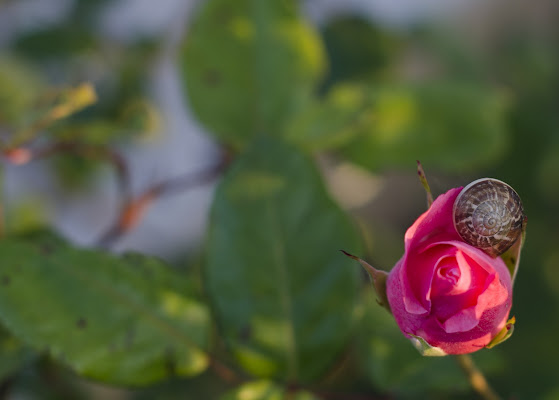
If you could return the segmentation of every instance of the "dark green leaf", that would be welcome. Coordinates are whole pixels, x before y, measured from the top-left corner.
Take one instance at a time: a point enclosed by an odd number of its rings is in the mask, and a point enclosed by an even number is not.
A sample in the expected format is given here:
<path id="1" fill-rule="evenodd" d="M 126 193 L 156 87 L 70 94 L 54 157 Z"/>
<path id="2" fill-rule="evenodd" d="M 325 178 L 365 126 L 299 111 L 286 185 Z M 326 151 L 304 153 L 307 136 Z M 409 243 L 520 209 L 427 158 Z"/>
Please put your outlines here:
<path id="1" fill-rule="evenodd" d="M 192 108 L 202 122 L 221 140 L 236 147 L 241 147 L 257 134 L 280 134 L 286 118 L 307 97 L 324 70 L 324 56 L 319 38 L 313 29 L 297 16 L 297 6 L 294 0 L 239 0 L 232 2 L 228 0 L 211 0 L 204 3 L 185 40 L 181 56 L 185 85 Z"/>
<path id="2" fill-rule="evenodd" d="M 493 91 L 471 86 L 464 84 L 432 82 L 426 84 L 377 88 L 375 94 L 374 121 L 344 151 L 344 155 L 354 162 L 371 169 L 409 165 L 420 159 L 424 165 L 458 171 L 482 167 L 502 156 L 506 148 L 505 111 L 503 98 Z"/>
<path id="3" fill-rule="evenodd" d="M 328 87 L 339 82 L 365 80 L 384 77 L 390 73 L 389 68 L 397 58 L 403 45 L 402 40 L 393 33 L 374 25 L 370 20 L 360 17 L 341 15 L 329 21 L 323 30 L 323 36 L 330 63 L 329 73 L 324 86 Z"/>
<path id="4" fill-rule="evenodd" d="M 310 150 L 316 151 L 336 148 L 347 143 L 352 139 L 364 128 L 374 123 L 372 103 L 363 86 L 344 84 L 340 84 L 332 88 L 324 100 L 320 101 L 313 101 L 290 119 L 286 128 L 286 139 Z"/>
<path id="5" fill-rule="evenodd" d="M 0 328 L 0 381 L 6 378 L 10 375 L 16 372 L 29 362 L 35 358 L 35 353 L 33 350 L 26 346 L 2 328 Z M 5 280 L 0 283 L 5 285 Z"/>
<path id="6" fill-rule="evenodd" d="M 329 366 L 345 345 L 350 330 L 353 308 L 356 298 L 359 267 L 339 252 L 340 247 L 355 252 L 357 239 L 352 225 L 341 211 L 330 199 L 312 162 L 298 152 L 275 140 L 267 139 L 259 141 L 237 161 L 218 188 L 212 210 L 206 270 L 207 285 L 222 332 L 238 361 L 246 370 L 259 377 L 275 377 L 292 380 L 309 380 L 315 378 Z"/>
<path id="7" fill-rule="evenodd" d="M 140 385 L 159 380 L 173 374 L 188 376 L 201 372 L 208 365 L 205 352 L 208 324 L 207 309 L 187 297 L 180 276 L 155 259 L 137 255 L 120 258 L 99 252 L 71 248 L 57 238 L 30 237 L 25 239 L 7 239 L 0 242 L 1 265 L 0 270 L 0 319 L 12 333 L 38 350 L 46 350 L 56 359 L 66 363 L 77 372 L 89 377 L 117 384 Z"/>

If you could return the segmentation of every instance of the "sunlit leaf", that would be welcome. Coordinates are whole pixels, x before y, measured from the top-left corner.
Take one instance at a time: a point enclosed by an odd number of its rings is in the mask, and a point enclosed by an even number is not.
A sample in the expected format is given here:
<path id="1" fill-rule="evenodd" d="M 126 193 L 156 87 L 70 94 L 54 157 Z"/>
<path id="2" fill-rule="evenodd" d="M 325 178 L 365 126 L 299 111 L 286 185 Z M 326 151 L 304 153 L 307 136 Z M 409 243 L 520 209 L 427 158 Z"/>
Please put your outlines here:
<path id="1" fill-rule="evenodd" d="M 6 57 L 0 58 L 0 124 L 5 128 L 9 128 L 14 129 L 23 127 L 27 121 L 33 114 L 33 105 L 36 101 L 40 92 L 44 89 L 44 84 L 36 71 L 32 69 L 30 65 L 18 60 Z"/>
<path id="2" fill-rule="evenodd" d="M 355 252 L 357 239 L 352 225 L 344 214 L 330 199 L 312 162 L 300 153 L 276 140 L 266 139 L 259 141 L 235 163 L 218 188 L 212 210 L 207 251 L 206 278 L 207 286 L 222 333 L 238 361 L 246 370 L 259 377 L 275 377 L 291 380 L 311 380 L 323 372 L 336 358 L 345 345 L 351 328 L 352 314 L 356 298 L 359 267 L 337 250 L 342 248 Z"/>
<path id="3" fill-rule="evenodd" d="M 318 400 L 318 398 L 310 393 L 302 390 L 298 391 L 289 390 L 273 382 L 263 380 L 261 381 L 255 381 L 246 383 L 221 397 L 220 400 L 282 400 L 286 399 L 295 400 Z"/>
<path id="4" fill-rule="evenodd" d="M 373 121 L 342 153 L 351 160 L 370 169 L 409 165 L 420 159 L 424 165 L 462 172 L 466 169 L 479 168 L 493 162 L 503 155 L 506 149 L 505 109 L 503 98 L 493 91 L 463 84 L 439 82 L 430 82 L 425 84 L 392 86 L 374 89 L 376 96 Z"/>
<path id="5" fill-rule="evenodd" d="M 228 0 L 210 0 L 202 3 L 198 16 L 194 19 L 185 39 L 181 57 L 185 86 L 190 103 L 196 115 L 207 128 L 221 140 L 236 147 L 241 147 L 258 134 L 281 134 L 287 116 L 294 111 L 302 100 L 306 100 L 320 77 L 324 68 L 324 54 L 318 35 L 308 24 L 297 16 L 298 6 L 294 0 L 240 0 L 232 2 Z"/>
<path id="6" fill-rule="evenodd" d="M 208 314 L 203 306 L 187 297 L 181 277 L 157 260 L 139 255 L 132 255 L 121 258 L 95 251 L 73 249 L 57 238 L 39 236 L 27 239 L 7 239 L 0 242 L 0 318 L 10 332 L 39 351 L 48 351 L 51 356 L 85 376 L 112 383 L 132 385 L 143 385 L 174 375 L 187 376 L 199 373 L 208 365 L 205 350 L 208 331 Z"/>
<path id="7" fill-rule="evenodd" d="M 299 112 L 290 119 L 286 127 L 285 136 L 288 140 L 297 144 L 309 150 L 316 151 L 334 149 L 342 145 L 346 144 L 364 129 L 374 123 L 372 101 L 364 86 L 345 84 L 339 84 L 331 89 L 324 99 L 311 102 Z"/>

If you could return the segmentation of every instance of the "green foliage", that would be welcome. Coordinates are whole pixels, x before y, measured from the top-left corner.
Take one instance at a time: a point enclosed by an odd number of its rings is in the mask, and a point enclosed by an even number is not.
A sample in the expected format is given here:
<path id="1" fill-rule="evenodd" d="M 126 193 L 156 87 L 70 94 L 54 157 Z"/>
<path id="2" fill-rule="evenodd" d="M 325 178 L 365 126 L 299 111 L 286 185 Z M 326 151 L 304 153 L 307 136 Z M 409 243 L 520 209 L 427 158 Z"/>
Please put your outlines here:
<path id="1" fill-rule="evenodd" d="M 258 141 L 238 159 L 219 186 L 213 205 L 207 251 L 206 277 L 208 292 L 214 305 L 222 332 L 236 358 L 243 368 L 259 377 L 273 377 L 295 381 L 306 381 L 317 378 L 332 362 L 345 345 L 351 328 L 352 310 L 356 299 L 358 270 L 349 259 L 336 252 L 339 247 L 355 251 L 357 244 L 357 238 L 352 225 L 337 206 L 329 199 L 312 162 L 300 153 L 276 140 L 267 139 Z"/>
<path id="2" fill-rule="evenodd" d="M 361 85 L 343 84 L 338 84 L 331 89 L 324 99 L 318 99 L 310 102 L 289 120 L 285 129 L 285 135 L 286 139 L 295 143 L 310 151 L 321 151 L 335 149 L 347 143 L 373 122 L 374 109 L 371 98 Z"/>
<path id="3" fill-rule="evenodd" d="M 336 83 L 348 81 L 365 81 L 382 79 L 386 75 L 390 75 L 391 68 L 403 44 L 402 40 L 393 33 L 383 29 L 360 17 L 348 16 L 339 16 L 328 22 L 323 30 L 323 37 L 330 64 L 329 73 L 324 86 L 328 87 Z"/>
<path id="4" fill-rule="evenodd" d="M 35 353 L 32 349 L 25 345 L 19 340 L 3 329 L 0 329 L 0 379 L 4 380 L 21 369 L 35 359 Z"/>
<path id="5" fill-rule="evenodd" d="M 318 400 L 317 397 L 308 392 L 300 391 L 289 391 L 284 387 L 276 384 L 271 381 L 266 381 L 256 381 L 247 383 L 225 395 L 220 398 L 220 400 L 282 400 L 288 398 L 294 400 Z"/>
<path id="6" fill-rule="evenodd" d="M 39 351 L 47 350 L 52 357 L 70 366 L 80 374 L 107 382 L 130 385 L 144 385 L 174 374 L 185 376 L 201 373 L 207 365 L 206 349 L 209 319 L 205 307 L 189 298 L 181 277 L 157 260 L 139 255 L 131 255 L 120 258 L 99 252 L 72 248 L 56 238 L 34 236 L 27 239 L 7 239 L 0 241 L 1 266 L 0 318 L 10 332 Z"/>
<path id="7" fill-rule="evenodd" d="M 195 256 L 204 260 L 186 276 L 154 259 L 139 255 L 118 257 L 92 250 L 81 250 L 54 238 L 13 236 L 0 241 L 0 357 L 0 391 L 14 379 L 32 388 L 35 398 L 76 398 L 78 393 L 54 387 L 75 387 L 75 374 L 116 385 L 151 386 L 129 392 L 131 398 L 293 399 L 306 400 L 325 392 L 337 398 L 365 397 L 428 398 L 472 397 L 462 374 L 451 358 L 421 358 L 368 288 L 366 298 L 359 298 L 359 267 L 337 251 L 342 248 L 360 256 L 358 236 L 348 216 L 330 198 L 312 157 L 356 163 L 375 173 L 400 167 L 413 172 L 416 158 L 423 162 L 437 190 L 448 180 L 462 185 L 470 174 L 496 176 L 518 187 L 530 218 L 531 230 L 515 291 L 514 312 L 519 322 L 515 338 L 490 351 L 480 351 L 474 357 L 505 397 L 530 398 L 549 391 L 547 398 L 557 398 L 554 363 L 559 353 L 553 344 L 559 327 L 553 316 L 559 299 L 557 242 L 558 156 L 557 136 L 559 97 L 556 92 L 559 32 L 552 38 L 529 35 L 522 31 L 506 34 L 482 53 L 445 29 L 426 27 L 395 33 L 386 28 L 352 16 L 324 22 L 321 35 L 301 16 L 296 0 L 209 0 L 200 2 L 178 54 L 185 93 L 196 117 L 223 146 L 231 149 L 234 160 L 215 192 L 205 254 Z M 54 164 L 67 183 L 85 182 L 109 146 L 159 128 L 158 112 L 144 93 L 154 55 L 161 54 L 160 38 L 141 38 L 130 45 L 108 43 L 95 31 L 99 7 L 109 0 L 73 0 L 68 18 L 53 26 L 19 35 L 8 45 L 15 54 L 0 58 L 0 129 L 8 139 L 21 134 L 19 144 L 63 143 L 81 148 L 77 154 L 58 154 Z M 396 194 L 392 203 L 381 195 L 356 215 L 374 243 L 370 258 L 383 269 L 401 254 L 403 232 L 416 213 L 400 201 L 411 192 L 389 174 L 378 178 L 377 190 Z M 33 202 L 23 201 L 5 217 L 8 236 L 49 220 Z M 75 106 L 80 88 L 94 88 L 99 102 L 84 109 Z M 398 223 L 377 218 L 389 206 L 389 216 L 399 215 Z M 91 86 L 79 86 L 71 79 L 92 76 Z M 212 307 L 214 330 L 210 331 L 210 315 L 203 302 Z M 340 362 L 346 350 L 353 355 Z M 506 259 L 512 269 L 516 257 Z M 339 386 L 351 388 L 338 395 Z M 415 203 L 424 204 L 422 193 Z M 303 383 L 309 392 L 297 390 Z M 545 265 L 544 277 L 537 266 Z"/>
<path id="8" fill-rule="evenodd" d="M 461 171 L 476 168 L 502 156 L 506 146 L 505 114 L 504 99 L 496 93 L 466 84 L 447 82 L 430 82 L 425 84 L 403 85 L 378 87 L 370 89 L 374 97 L 374 118 L 369 126 L 362 128 L 359 136 L 350 144 L 344 148 L 343 153 L 347 158 L 365 167 L 373 169 L 410 165 L 414 160 L 419 159 L 426 165 L 441 167 L 453 171 Z"/>
<path id="9" fill-rule="evenodd" d="M 193 22 L 184 44 L 181 56 L 185 86 L 191 106 L 202 123 L 218 138 L 224 143 L 239 148 L 246 146 L 256 135 L 264 134 L 282 135 L 286 119 L 302 102 L 306 101 L 321 75 L 324 68 L 323 49 L 315 31 L 297 15 L 295 0 L 277 1 L 241 0 L 233 2 L 226 0 L 211 0 L 203 3 L 199 14 Z"/>
<path id="10" fill-rule="evenodd" d="M 29 113 L 38 99 L 38 93 L 43 87 L 44 83 L 37 72 L 28 65 L 24 61 L 13 58 L 0 58 L 0 125 L 14 129 L 22 128 L 27 121 L 25 120 L 30 118 Z"/>
<path id="11" fill-rule="evenodd" d="M 376 304 L 374 294 L 369 292 L 364 296 L 365 312 L 359 338 L 359 356 L 370 379 L 383 390 L 394 393 L 403 398 L 424 398 L 428 392 L 435 398 L 445 398 L 445 393 L 454 392 L 467 392 L 468 384 L 454 359 L 450 357 L 421 357 L 401 333 L 392 316 L 385 310 Z M 503 361 L 495 350 L 485 350 L 476 354 L 476 358 L 483 367 L 484 372 L 498 371 L 502 366 Z"/>

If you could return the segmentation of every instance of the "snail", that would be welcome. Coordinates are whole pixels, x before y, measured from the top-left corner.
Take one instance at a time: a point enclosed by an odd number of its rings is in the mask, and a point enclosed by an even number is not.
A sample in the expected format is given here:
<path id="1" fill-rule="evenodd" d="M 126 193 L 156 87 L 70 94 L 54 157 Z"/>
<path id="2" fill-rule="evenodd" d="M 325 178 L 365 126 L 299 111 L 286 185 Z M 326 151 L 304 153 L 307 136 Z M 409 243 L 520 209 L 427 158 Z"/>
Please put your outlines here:
<path id="1" fill-rule="evenodd" d="M 453 208 L 453 219 L 455 228 L 462 239 L 471 245 L 480 249 L 492 257 L 496 257 L 502 254 L 514 244 L 522 234 L 525 227 L 526 218 L 520 197 L 513 188 L 501 181 L 489 178 L 483 178 L 472 182 L 461 191 L 455 201 Z"/>

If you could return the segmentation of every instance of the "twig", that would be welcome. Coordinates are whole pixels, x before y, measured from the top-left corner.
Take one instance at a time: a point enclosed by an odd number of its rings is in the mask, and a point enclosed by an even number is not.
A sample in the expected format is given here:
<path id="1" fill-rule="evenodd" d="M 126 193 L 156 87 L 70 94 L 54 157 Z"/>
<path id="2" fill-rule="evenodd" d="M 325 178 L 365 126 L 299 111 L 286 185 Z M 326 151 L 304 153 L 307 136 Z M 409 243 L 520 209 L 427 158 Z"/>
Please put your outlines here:
<path id="1" fill-rule="evenodd" d="M 206 170 L 190 173 L 160 182 L 152 186 L 135 198 L 124 198 L 121 204 L 119 215 L 111 226 L 100 238 L 96 244 L 101 247 L 108 247 L 125 234 L 134 228 L 138 224 L 145 212 L 148 206 L 152 204 L 155 199 L 166 195 L 170 195 L 182 192 L 193 187 L 207 183 L 221 174 L 231 161 L 231 158 L 227 152 L 216 165 Z"/>
<path id="2" fill-rule="evenodd" d="M 470 355 L 466 354 L 456 355 L 456 359 L 460 367 L 466 376 L 472 388 L 485 400 L 501 400 L 498 394 L 491 388 L 482 372 L 478 369 Z"/>

